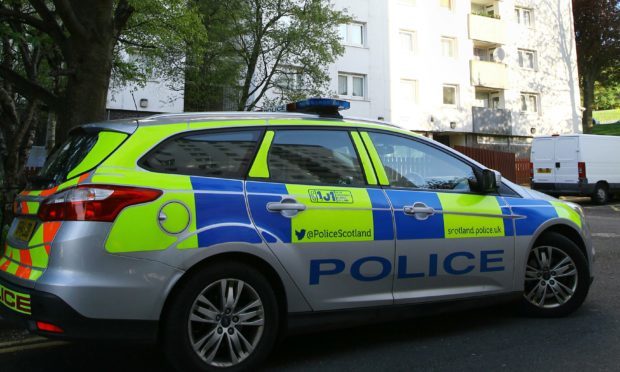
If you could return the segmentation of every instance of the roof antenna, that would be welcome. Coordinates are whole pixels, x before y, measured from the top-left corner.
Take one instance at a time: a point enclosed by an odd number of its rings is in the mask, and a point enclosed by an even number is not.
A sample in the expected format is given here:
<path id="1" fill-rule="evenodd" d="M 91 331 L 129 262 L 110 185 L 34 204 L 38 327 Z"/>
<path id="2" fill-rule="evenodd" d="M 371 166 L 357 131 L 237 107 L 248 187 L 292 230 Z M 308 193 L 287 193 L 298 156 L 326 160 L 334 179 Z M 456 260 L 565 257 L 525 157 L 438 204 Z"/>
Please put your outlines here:
<path id="1" fill-rule="evenodd" d="M 139 112 L 135 98 L 133 91 L 130 92 L 132 97 L 136 113 L 136 116 L 139 116 L 140 115 Z"/>

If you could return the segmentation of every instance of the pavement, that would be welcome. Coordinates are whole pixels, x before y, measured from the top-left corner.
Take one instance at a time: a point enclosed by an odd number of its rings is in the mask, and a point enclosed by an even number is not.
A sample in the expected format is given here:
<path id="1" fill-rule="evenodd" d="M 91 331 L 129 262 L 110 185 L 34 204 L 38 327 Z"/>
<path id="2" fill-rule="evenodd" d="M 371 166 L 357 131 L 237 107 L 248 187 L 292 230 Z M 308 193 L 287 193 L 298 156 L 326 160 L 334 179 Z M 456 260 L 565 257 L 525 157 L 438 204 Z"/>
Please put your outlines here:
<path id="1" fill-rule="evenodd" d="M 416 371 L 521 371 L 526 370 L 565 371 L 620 371 L 620 231 L 620 202 L 598 207 L 583 198 L 569 198 L 584 206 L 597 252 L 595 273 L 596 277 L 585 303 L 576 313 L 562 319 L 545 319 L 518 317 L 511 305 L 495 307 L 363 327 L 290 337 L 278 346 L 265 366 L 266 371 Z M 138 370 L 169 371 L 168 365 L 157 347 L 144 344 L 52 341 L 13 329 L 0 321 L 0 370 L 5 371 L 83 371 Z"/>

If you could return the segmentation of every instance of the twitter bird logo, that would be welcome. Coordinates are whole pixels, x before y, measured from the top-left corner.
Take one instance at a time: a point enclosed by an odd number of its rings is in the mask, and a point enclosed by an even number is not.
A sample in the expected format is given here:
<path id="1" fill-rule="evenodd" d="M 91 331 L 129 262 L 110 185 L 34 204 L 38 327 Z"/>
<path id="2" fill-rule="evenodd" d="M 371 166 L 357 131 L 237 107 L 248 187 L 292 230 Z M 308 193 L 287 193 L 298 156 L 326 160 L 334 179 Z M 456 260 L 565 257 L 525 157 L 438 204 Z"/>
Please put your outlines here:
<path id="1" fill-rule="evenodd" d="M 297 237 L 297 240 L 303 240 L 306 234 L 306 230 L 304 229 L 300 230 L 302 231 L 295 230 L 295 233 Z"/>

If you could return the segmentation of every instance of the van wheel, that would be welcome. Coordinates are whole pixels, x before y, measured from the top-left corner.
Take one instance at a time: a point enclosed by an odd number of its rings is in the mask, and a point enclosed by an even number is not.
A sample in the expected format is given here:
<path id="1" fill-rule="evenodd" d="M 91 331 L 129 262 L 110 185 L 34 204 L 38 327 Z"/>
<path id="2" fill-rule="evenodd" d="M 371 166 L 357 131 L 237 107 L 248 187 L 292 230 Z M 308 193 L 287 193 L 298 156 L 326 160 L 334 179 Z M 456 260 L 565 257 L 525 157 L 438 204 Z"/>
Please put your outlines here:
<path id="1" fill-rule="evenodd" d="M 249 266 L 237 263 L 223 263 L 215 265 L 197 273 L 186 282 L 174 298 L 165 319 L 162 344 L 165 353 L 172 364 L 178 371 L 236 371 L 252 369 L 262 362 L 270 353 L 276 341 L 278 333 L 278 309 L 276 297 L 269 283 L 261 273 Z"/>
<path id="2" fill-rule="evenodd" d="M 547 233 L 539 239 L 531 251 L 528 258 L 525 275 L 524 291 L 521 303 L 521 309 L 524 314 L 532 316 L 549 317 L 562 317 L 574 312 L 584 301 L 588 292 L 590 283 L 590 274 L 586 258 L 576 245 L 569 239 L 557 233 Z"/>
<path id="3" fill-rule="evenodd" d="M 597 204 L 605 204 L 610 198 L 609 192 L 607 186 L 603 184 L 597 184 L 595 188 L 594 193 L 591 198 L 592 201 Z"/>

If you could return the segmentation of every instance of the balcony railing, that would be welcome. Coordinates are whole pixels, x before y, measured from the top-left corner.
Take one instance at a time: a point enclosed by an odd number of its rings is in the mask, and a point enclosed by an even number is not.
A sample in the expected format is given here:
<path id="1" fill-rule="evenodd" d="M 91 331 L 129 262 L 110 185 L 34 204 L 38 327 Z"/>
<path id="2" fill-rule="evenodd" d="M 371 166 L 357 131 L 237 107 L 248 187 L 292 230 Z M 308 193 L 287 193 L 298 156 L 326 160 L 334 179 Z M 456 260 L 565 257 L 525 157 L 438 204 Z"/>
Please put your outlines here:
<path id="1" fill-rule="evenodd" d="M 506 44 L 507 34 L 507 29 L 506 22 L 500 19 L 472 14 L 469 14 L 469 38 L 473 40 L 481 41 L 490 43 L 503 45 Z"/>
<path id="2" fill-rule="evenodd" d="M 511 111 L 504 109 L 492 109 L 480 107 L 472 107 L 473 121 L 473 133 L 497 135 L 512 135 L 512 116 Z"/>
<path id="3" fill-rule="evenodd" d="M 507 89 L 507 66 L 502 63 L 484 61 L 472 60 L 470 64 L 471 74 L 471 83 L 475 86 L 499 89 Z"/>

